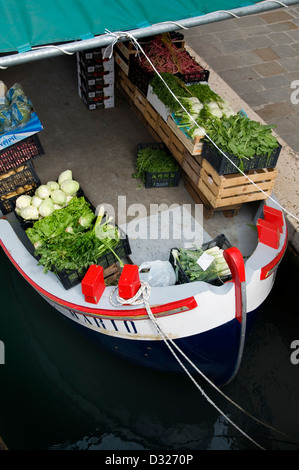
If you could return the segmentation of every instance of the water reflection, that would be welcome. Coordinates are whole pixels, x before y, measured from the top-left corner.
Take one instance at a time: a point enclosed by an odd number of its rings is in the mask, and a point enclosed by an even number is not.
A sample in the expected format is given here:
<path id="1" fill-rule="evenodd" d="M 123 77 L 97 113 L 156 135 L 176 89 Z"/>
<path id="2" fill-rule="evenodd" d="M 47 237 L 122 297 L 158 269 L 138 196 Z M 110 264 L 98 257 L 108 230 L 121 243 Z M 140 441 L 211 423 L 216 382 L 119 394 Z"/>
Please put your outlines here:
<path id="1" fill-rule="evenodd" d="M 1 251 L 0 256 L 1 315 L 0 320 L 0 338 L 6 345 L 6 364 L 0 366 L 1 385 L 0 390 L 1 423 L 0 434 L 10 449 L 72 449 L 130 450 L 163 449 L 167 450 L 236 449 L 255 449 L 254 444 L 244 437 L 221 416 L 205 399 L 185 375 L 180 377 L 148 371 L 128 364 L 98 348 L 70 326 L 66 320 L 40 298 L 19 275 Z M 256 417 L 291 435 L 299 443 L 299 406 L 297 400 L 299 389 L 299 368 L 290 363 L 290 343 L 299 336 L 299 320 L 295 310 L 295 299 L 288 293 L 281 296 L 281 289 L 285 289 L 284 281 L 279 279 L 275 291 L 267 301 L 262 315 L 255 326 L 246 348 L 241 370 L 234 382 L 225 388 L 225 393 Z M 262 427 L 228 403 L 215 391 L 201 383 L 209 397 L 235 422 L 250 436 L 266 448 L 297 448 L 282 442 L 287 439 Z"/>

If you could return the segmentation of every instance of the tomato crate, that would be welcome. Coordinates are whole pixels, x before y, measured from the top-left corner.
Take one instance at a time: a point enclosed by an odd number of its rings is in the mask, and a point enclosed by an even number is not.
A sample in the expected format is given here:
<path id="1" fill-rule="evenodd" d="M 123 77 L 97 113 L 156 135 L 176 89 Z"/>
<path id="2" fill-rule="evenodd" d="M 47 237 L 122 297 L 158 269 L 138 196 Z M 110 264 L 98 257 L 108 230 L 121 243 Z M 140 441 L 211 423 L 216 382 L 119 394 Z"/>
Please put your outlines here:
<path id="1" fill-rule="evenodd" d="M 8 171 L 19 166 L 27 161 L 43 155 L 45 153 L 42 145 L 37 134 L 33 134 L 32 136 L 27 137 L 27 138 L 0 151 L 0 172 Z"/>
<path id="2" fill-rule="evenodd" d="M 180 177 L 180 172 L 178 164 L 177 166 L 177 170 L 170 171 L 166 171 L 152 172 L 146 171 L 144 175 L 144 183 L 146 188 L 171 187 L 175 187 L 179 185 Z M 169 151 L 167 147 L 162 143 L 150 143 L 146 144 L 138 144 L 137 149 L 137 157 L 139 152 L 144 149 L 149 148 L 156 150 L 165 150 L 166 154 L 173 159 L 174 164 L 176 162 L 172 155 Z"/>
<path id="3" fill-rule="evenodd" d="M 238 157 L 227 153 L 228 158 L 224 155 L 208 140 L 204 139 L 202 149 L 202 155 L 217 172 L 220 175 L 239 173 L 240 161 Z M 282 146 L 279 144 L 277 148 L 275 148 L 269 156 L 265 155 L 260 156 L 256 155 L 248 159 L 244 159 L 242 170 L 244 172 L 265 168 L 275 168 L 281 151 Z"/>
<path id="4" fill-rule="evenodd" d="M 184 270 L 179 262 L 175 257 L 173 253 L 178 248 L 171 248 L 169 260 L 173 267 L 175 271 L 177 280 L 176 284 L 182 284 L 191 282 L 190 279 Z M 201 247 L 204 251 L 217 246 L 221 249 L 224 250 L 231 247 L 232 245 L 224 234 L 221 234 L 213 239 L 207 242 L 203 243 Z M 210 284 L 217 285 L 221 285 L 228 280 L 232 278 L 230 274 L 220 278 L 209 282 Z"/>

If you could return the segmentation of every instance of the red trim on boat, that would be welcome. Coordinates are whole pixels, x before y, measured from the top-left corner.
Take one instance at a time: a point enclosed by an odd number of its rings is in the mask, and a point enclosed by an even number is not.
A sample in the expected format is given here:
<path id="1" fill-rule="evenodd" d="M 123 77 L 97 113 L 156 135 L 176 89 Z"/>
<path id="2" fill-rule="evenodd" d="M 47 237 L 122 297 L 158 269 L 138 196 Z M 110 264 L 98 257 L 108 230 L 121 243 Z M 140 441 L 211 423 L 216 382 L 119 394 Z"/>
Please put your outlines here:
<path id="1" fill-rule="evenodd" d="M 270 275 L 271 275 L 278 266 L 285 252 L 287 245 L 288 240 L 287 227 L 286 230 L 285 240 L 282 248 L 275 258 L 269 263 L 263 267 L 261 269 L 260 280 L 266 279 Z"/>
<path id="2" fill-rule="evenodd" d="M 119 310 L 111 309 L 101 309 L 91 308 L 71 303 L 53 295 L 42 288 L 29 277 L 16 262 L 1 240 L 0 239 L 0 244 L 3 249 L 13 264 L 23 277 L 42 295 L 46 297 L 50 300 L 58 304 L 71 310 L 75 310 L 78 313 L 101 316 L 108 317 L 106 316 L 119 317 L 138 317 L 147 316 L 147 312 L 145 308 Z M 157 306 L 151 306 L 151 310 L 153 314 L 172 314 L 179 313 L 182 311 L 191 310 L 197 307 L 197 303 L 194 297 L 189 297 L 184 299 Z"/>
<path id="3" fill-rule="evenodd" d="M 232 275 L 232 279 L 235 285 L 235 317 L 241 324 L 242 320 L 243 304 L 244 301 L 242 293 L 242 283 L 245 283 L 245 267 L 243 257 L 239 249 L 235 247 L 232 247 L 224 250 L 223 254 L 226 261 L 229 266 Z"/>

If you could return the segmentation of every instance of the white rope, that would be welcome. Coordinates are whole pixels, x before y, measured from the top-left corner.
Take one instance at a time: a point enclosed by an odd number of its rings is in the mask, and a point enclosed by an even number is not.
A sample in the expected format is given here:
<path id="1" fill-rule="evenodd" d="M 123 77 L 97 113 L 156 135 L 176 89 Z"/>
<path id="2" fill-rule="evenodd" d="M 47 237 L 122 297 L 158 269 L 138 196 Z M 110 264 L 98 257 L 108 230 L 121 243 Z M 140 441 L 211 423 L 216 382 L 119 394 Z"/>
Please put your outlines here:
<path id="1" fill-rule="evenodd" d="M 189 113 L 177 97 L 170 88 L 156 68 L 150 59 L 146 54 L 143 49 L 134 36 L 127 32 L 116 32 L 112 33 L 107 30 L 107 34 L 110 34 L 114 37 L 113 46 L 116 42 L 116 37 L 128 37 L 134 44 L 136 49 L 141 51 L 155 72 L 166 86 L 168 90 L 193 122 L 202 132 L 205 137 L 212 143 L 221 154 L 227 158 L 232 165 L 244 176 L 248 179 L 250 183 L 254 185 L 257 189 L 289 215 L 295 219 L 295 220 L 299 221 L 299 218 L 293 214 L 285 208 L 275 199 L 270 196 L 261 188 L 245 173 L 241 170 L 239 168 L 217 145 L 202 128 Z"/>
<path id="2" fill-rule="evenodd" d="M 166 345 L 174 357 L 193 383 L 210 404 L 233 426 L 243 435 L 262 450 L 266 450 L 240 428 L 213 402 L 199 385 L 177 355 L 171 346 L 172 344 L 180 353 L 195 369 L 204 378 L 219 392 L 233 403 L 234 403 L 215 386 L 190 360 L 173 341 L 162 329 L 152 313 L 148 300 L 151 293 L 151 288 L 149 284 L 141 280 L 141 286 L 135 295 L 135 296 L 130 299 L 123 299 L 117 294 L 115 294 L 117 287 L 113 289 L 110 295 L 110 301 L 113 306 L 118 307 L 121 305 L 139 305 L 143 303 L 146 309 L 148 315 Z M 114 293 L 118 302 L 114 302 L 113 297 Z"/>
<path id="3" fill-rule="evenodd" d="M 49 48 L 54 48 L 67 55 L 73 55 L 75 52 L 65 50 L 63 47 L 54 45 L 45 45 L 43 46 L 38 46 L 32 47 L 32 50 L 35 50 Z"/>

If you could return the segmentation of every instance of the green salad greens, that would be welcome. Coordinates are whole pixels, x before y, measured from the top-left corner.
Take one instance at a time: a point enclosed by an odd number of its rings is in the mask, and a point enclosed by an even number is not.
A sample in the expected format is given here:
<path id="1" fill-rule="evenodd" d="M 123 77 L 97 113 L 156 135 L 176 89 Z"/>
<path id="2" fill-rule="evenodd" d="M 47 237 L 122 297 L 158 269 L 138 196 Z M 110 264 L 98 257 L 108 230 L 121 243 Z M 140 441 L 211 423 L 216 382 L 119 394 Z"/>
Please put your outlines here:
<path id="1" fill-rule="evenodd" d="M 190 282 L 198 281 L 211 282 L 225 278 L 231 274 L 229 267 L 226 262 L 223 255 L 223 250 L 216 246 L 205 250 L 200 247 L 196 247 L 188 249 L 183 248 L 173 249 L 172 254 L 174 258 L 178 263 Z M 210 265 L 205 269 L 201 267 L 199 261 L 201 256 L 208 255 L 211 257 Z"/>
<path id="2" fill-rule="evenodd" d="M 279 144 L 276 138 L 272 133 L 272 129 L 276 126 L 264 125 L 239 114 L 228 117 L 224 117 L 220 119 L 208 119 L 204 120 L 199 118 L 197 122 L 204 124 L 206 132 L 212 141 L 225 153 L 238 157 L 241 171 L 244 165 L 244 161 L 257 156 L 265 156 L 269 157 Z"/>
<path id="3" fill-rule="evenodd" d="M 158 148 L 147 147 L 139 149 L 137 156 L 136 169 L 136 173 L 133 174 L 133 178 L 141 178 L 145 184 L 146 180 L 146 172 L 157 173 L 156 178 L 160 179 L 158 173 L 165 172 L 173 172 L 178 171 L 179 168 L 178 165 L 171 155 L 163 148 Z"/>
<path id="4" fill-rule="evenodd" d="M 96 264 L 99 258 L 111 250 L 118 259 L 114 251 L 119 242 L 120 238 L 117 227 L 110 223 L 110 219 L 104 221 L 104 211 L 102 207 L 97 217 L 94 213 L 89 204 L 84 197 L 74 197 L 66 207 L 55 211 L 50 215 L 35 222 L 32 227 L 28 228 L 26 231 L 27 236 L 35 248 L 35 256 L 39 259 L 38 264 L 44 266 L 45 274 L 49 270 L 57 274 L 63 270 L 67 272 L 75 270 L 82 274 L 91 264 Z"/>

